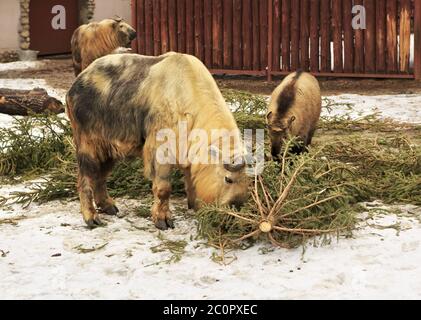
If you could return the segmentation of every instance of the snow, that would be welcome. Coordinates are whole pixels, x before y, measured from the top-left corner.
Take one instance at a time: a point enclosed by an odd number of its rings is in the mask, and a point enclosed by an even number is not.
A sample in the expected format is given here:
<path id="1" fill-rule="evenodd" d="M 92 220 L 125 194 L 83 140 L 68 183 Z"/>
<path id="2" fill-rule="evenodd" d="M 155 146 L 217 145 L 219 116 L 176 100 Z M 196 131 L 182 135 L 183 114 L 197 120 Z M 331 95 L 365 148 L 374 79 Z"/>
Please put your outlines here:
<path id="1" fill-rule="evenodd" d="M 23 70 L 40 68 L 44 65 L 44 61 L 16 61 L 18 62 L 4 63 L 0 63 L 0 72 L 5 71 Z"/>
<path id="2" fill-rule="evenodd" d="M 421 95 L 413 94 L 389 95 L 368 96 L 353 94 L 343 94 L 341 95 L 325 97 L 335 103 L 340 104 L 337 106 L 333 106 L 331 110 L 324 110 L 322 116 L 331 117 L 348 115 L 352 118 L 357 118 L 369 115 L 376 114 L 379 118 L 388 119 L 392 119 L 396 121 L 415 124 L 421 124 Z M 349 108 L 346 104 L 350 104 Z"/>
<path id="3" fill-rule="evenodd" d="M 84 226 L 76 202 L 55 202 L 44 205 L 32 205 L 27 209 L 15 207 L 0 210 L 0 295 L 0 299 L 208 299 L 415 299 L 421 298 L 421 247 L 421 209 L 410 206 L 383 208 L 380 203 L 373 205 L 393 212 L 378 213 L 372 218 L 361 222 L 352 239 L 333 239 L 329 246 L 313 246 L 310 242 L 305 249 L 283 250 L 259 245 L 245 251 L 228 252 L 227 259 L 231 264 L 223 265 L 211 261 L 213 250 L 194 238 L 196 229 L 193 213 L 186 211 L 176 216 L 176 230 L 161 233 L 166 239 L 187 241 L 186 252 L 178 263 L 165 264 L 171 256 L 170 252 L 152 253 L 150 248 L 161 243 L 158 232 L 149 219 L 139 217 L 134 213 L 142 201 L 119 199 L 118 203 L 123 214 L 123 218 L 107 217 L 107 227 L 89 231 Z M 2 187 L 0 194 L 6 194 L 11 187 Z M 83 253 L 81 249 L 100 248 L 91 252 Z M 1 222 L 13 218 L 16 224 Z M 16 186 L 13 190 L 22 190 L 26 186 Z"/>

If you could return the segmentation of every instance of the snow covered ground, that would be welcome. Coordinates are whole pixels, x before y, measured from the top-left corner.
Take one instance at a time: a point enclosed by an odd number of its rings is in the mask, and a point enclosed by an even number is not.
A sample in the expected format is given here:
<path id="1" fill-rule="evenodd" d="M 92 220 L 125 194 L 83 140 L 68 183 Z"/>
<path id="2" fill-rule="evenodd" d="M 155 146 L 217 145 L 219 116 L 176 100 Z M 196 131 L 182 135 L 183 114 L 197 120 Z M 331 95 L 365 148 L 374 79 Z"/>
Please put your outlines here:
<path id="1" fill-rule="evenodd" d="M 234 261 L 225 267 L 210 260 L 214 251 L 195 239 L 195 223 L 189 211 L 177 216 L 176 229 L 162 234 L 167 240 L 187 240 L 185 251 L 178 263 L 165 264 L 172 255 L 169 251 L 153 253 L 150 248 L 161 244 L 162 239 L 150 220 L 138 216 L 135 209 L 142 201 L 124 200 L 119 199 L 124 218 L 107 218 L 108 226 L 90 231 L 83 226 L 76 202 L 62 203 L 57 202 L 39 206 L 34 204 L 29 209 L 0 210 L 0 298 L 23 299 L 183 299 L 264 299 L 410 299 L 421 298 L 421 209 L 409 206 L 386 209 L 393 212 L 380 213 L 360 224 L 352 239 L 333 239 L 331 246 L 313 247 L 310 243 L 305 249 L 283 250 L 257 246 L 245 251 L 227 253 L 227 262 Z M 1 194 L 10 188 L 2 187 Z"/>
<path id="2" fill-rule="evenodd" d="M 43 61 L 18 61 L 16 62 L 4 63 L 0 63 L 0 71 L 19 70 L 33 69 L 41 67 L 44 63 Z"/>
<path id="3" fill-rule="evenodd" d="M 245 251 L 227 252 L 227 265 L 216 264 L 211 258 L 217 251 L 196 240 L 194 213 L 183 209 L 185 200 L 176 199 L 177 210 L 176 229 L 163 233 L 158 232 L 149 219 L 138 216 L 138 207 L 145 203 L 144 199 L 135 200 L 117 199 L 122 217 L 106 217 L 107 227 L 90 231 L 84 226 L 77 202 L 54 202 L 43 205 L 33 204 L 26 210 L 16 205 L 0 207 L 0 299 L 166 299 L 417 299 L 421 299 L 421 207 L 405 206 L 384 207 L 380 204 L 371 204 L 370 207 L 380 209 L 378 213 L 362 213 L 360 223 L 352 238 L 335 240 L 324 246 L 314 246 L 310 242 L 306 247 L 293 250 L 274 249 L 260 245 Z M 328 98 L 338 103 L 354 103 L 351 111 L 345 106 L 334 107 L 330 116 L 349 114 L 354 118 L 379 111 L 382 117 L 391 117 L 397 121 L 421 123 L 421 97 L 417 95 L 367 96 L 345 94 Z M 0 79 L 0 87 L 31 89 L 36 86 L 46 88 L 49 94 L 63 100 L 65 92 L 48 87 L 44 79 Z M 151 249 L 162 244 L 163 238 L 175 241 L 183 240 L 188 242 L 179 262 L 166 263 L 173 255 L 167 250 L 154 253 Z M 9 186 L 0 186 L 0 196 L 9 196 L 12 192 L 27 190 L 30 184 Z M 12 117 L 0 115 L 0 127 L 11 126 Z"/>
<path id="4" fill-rule="evenodd" d="M 421 95 L 417 94 L 385 95 L 369 96 L 353 94 L 341 94 L 343 95 L 331 96 L 326 97 L 326 98 L 339 105 L 333 106 L 331 110 L 324 110 L 322 116 L 328 117 L 349 115 L 352 118 L 356 118 L 374 114 L 378 115 L 378 117 L 385 119 L 389 118 L 399 122 L 417 124 L 421 124 Z M 348 103 L 350 107 L 346 107 Z"/>

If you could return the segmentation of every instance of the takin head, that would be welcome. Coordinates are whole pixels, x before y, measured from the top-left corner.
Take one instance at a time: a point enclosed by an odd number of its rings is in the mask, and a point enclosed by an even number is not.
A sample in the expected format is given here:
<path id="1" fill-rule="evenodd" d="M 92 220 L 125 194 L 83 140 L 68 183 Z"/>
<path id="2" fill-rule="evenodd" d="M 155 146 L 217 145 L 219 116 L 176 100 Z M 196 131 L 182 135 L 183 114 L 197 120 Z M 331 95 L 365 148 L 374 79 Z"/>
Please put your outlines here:
<path id="1" fill-rule="evenodd" d="M 282 117 L 278 117 L 277 114 L 274 114 L 270 111 L 267 116 L 268 129 L 271 142 L 271 153 L 274 158 L 277 158 L 282 148 L 283 142 L 293 135 L 291 131 L 292 125 L 296 120 L 296 116 L 292 115 Z"/>
<path id="2" fill-rule="evenodd" d="M 120 46 L 123 47 L 129 48 L 131 46 L 131 42 L 135 39 L 137 35 L 136 30 L 127 23 L 122 19 L 118 17 L 119 18 L 111 19 L 112 28 L 115 30 L 118 40 Z"/>
<path id="3" fill-rule="evenodd" d="M 192 166 L 192 175 L 196 193 L 197 199 L 207 204 L 215 203 L 219 205 L 232 207 L 239 210 L 248 199 L 249 182 L 245 171 L 246 165 L 243 163 L 238 165 L 234 164 L 226 165 L 221 164 L 217 165 L 198 165 Z"/>

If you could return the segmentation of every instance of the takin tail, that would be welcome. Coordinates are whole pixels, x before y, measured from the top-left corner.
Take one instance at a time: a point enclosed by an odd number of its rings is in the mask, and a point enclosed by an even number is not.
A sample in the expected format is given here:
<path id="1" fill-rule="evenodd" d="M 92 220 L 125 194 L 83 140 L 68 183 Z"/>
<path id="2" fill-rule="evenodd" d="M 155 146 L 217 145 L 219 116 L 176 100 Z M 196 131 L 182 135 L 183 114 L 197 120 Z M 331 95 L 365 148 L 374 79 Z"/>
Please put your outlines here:
<path id="1" fill-rule="evenodd" d="M 285 87 L 282 91 L 278 98 L 277 102 L 278 110 L 278 115 L 281 116 L 285 114 L 293 104 L 295 100 L 296 94 L 296 84 L 299 79 L 303 73 L 303 70 L 299 70 L 292 79 Z"/>

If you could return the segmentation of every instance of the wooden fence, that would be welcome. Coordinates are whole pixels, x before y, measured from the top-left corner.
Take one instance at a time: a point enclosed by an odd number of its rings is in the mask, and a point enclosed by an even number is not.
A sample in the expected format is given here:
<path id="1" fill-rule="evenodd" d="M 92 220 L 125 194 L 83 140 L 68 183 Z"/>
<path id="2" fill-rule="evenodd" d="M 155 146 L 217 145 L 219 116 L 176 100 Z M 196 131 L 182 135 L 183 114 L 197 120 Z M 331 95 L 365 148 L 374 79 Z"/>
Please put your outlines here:
<path id="1" fill-rule="evenodd" d="M 298 69 L 307 70 L 320 76 L 395 78 L 421 79 L 421 0 L 132 0 L 133 22 L 139 32 L 135 48 L 138 53 L 149 55 L 157 55 L 170 51 L 177 51 L 194 55 L 201 59 L 212 72 L 218 74 L 234 74 L 267 75 L 269 79 L 274 75 L 282 75 Z M 366 29 L 355 30 L 352 26 L 353 15 L 352 8 L 356 5 L 363 5 L 366 12 Z M 413 42 L 414 52 L 411 52 L 411 38 Z"/>

